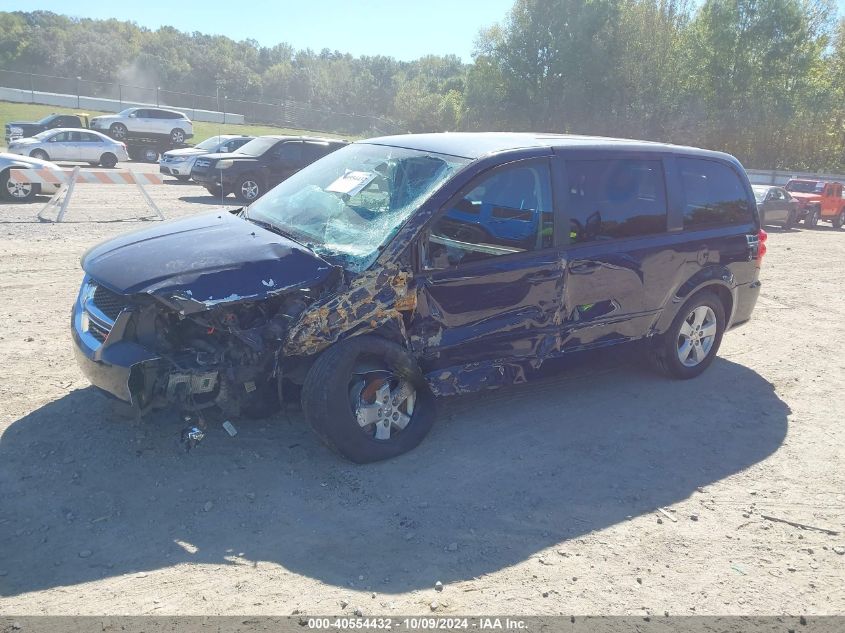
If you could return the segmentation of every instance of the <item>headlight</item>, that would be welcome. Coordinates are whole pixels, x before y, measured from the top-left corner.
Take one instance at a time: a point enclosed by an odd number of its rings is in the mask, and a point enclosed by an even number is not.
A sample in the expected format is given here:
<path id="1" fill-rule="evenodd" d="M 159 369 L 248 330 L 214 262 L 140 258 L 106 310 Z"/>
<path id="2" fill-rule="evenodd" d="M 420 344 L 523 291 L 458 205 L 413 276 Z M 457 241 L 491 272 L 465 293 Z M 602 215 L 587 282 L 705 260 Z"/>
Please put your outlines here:
<path id="1" fill-rule="evenodd" d="M 234 161 L 230 159 L 225 159 L 217 162 L 214 168 L 221 169 L 227 169 L 231 167 L 234 163 Z"/>
<path id="2" fill-rule="evenodd" d="M 80 289 L 78 300 L 80 307 L 83 307 L 86 302 L 93 299 L 93 296 L 96 289 L 96 283 L 93 282 L 87 274 L 85 276 L 82 283 Z"/>
<path id="3" fill-rule="evenodd" d="M 16 126 L 11 126 L 9 130 L 11 136 L 12 135 L 22 135 L 23 133 L 23 128 Z"/>
<path id="4" fill-rule="evenodd" d="M 179 163 L 180 163 L 184 162 L 188 160 L 188 157 L 184 156 L 171 156 L 167 158 L 169 158 L 170 162 Z"/>

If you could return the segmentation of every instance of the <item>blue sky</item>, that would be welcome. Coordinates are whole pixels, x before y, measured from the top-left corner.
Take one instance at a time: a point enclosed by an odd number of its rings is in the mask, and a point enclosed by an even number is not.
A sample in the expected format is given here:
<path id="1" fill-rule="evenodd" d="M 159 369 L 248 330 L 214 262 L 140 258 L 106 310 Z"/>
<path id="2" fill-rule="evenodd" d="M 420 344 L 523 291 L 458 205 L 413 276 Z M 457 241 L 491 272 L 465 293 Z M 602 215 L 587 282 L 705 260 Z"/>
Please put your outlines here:
<path id="1" fill-rule="evenodd" d="M 167 24 L 183 31 L 223 34 L 237 40 L 252 38 L 264 46 L 286 41 L 296 48 L 329 49 L 355 54 L 387 54 L 403 60 L 414 59 L 426 54 L 455 54 L 470 62 L 474 40 L 480 28 L 502 20 L 512 5 L 514 0 L 329 0 L 276 0 L 219 1 L 215 0 L 143 0 L 139 2 L 77 0 L 73 2 L 29 0 L 25 1 L 3 0 L 2 9 L 28 11 L 42 9 L 79 17 L 114 18 L 133 21 L 152 30 Z"/>

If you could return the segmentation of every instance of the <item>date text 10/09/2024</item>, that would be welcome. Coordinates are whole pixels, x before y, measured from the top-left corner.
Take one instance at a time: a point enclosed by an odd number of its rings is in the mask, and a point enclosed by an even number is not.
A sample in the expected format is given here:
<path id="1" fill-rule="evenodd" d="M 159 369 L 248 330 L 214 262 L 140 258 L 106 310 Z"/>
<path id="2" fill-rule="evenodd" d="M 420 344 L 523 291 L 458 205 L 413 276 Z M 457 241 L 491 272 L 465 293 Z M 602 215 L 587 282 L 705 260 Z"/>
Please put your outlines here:
<path id="1" fill-rule="evenodd" d="M 448 618 L 416 617 L 403 618 L 359 617 L 357 618 L 309 618 L 307 622 L 307 628 L 319 630 L 323 629 L 402 630 L 525 630 L 528 626 L 524 620 L 507 618 L 489 617 L 465 618 L 458 617 Z"/>

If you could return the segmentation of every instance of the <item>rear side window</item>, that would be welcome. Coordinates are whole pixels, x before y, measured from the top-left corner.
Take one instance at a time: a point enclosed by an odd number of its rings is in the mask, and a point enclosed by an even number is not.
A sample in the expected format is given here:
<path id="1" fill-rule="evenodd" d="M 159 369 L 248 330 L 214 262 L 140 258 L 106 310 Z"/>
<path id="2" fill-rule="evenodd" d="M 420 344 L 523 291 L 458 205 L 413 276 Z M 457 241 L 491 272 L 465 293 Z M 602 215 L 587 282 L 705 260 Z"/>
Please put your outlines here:
<path id="1" fill-rule="evenodd" d="M 274 149 L 272 155 L 280 161 L 289 162 L 300 162 L 302 159 L 302 143 L 297 141 L 290 141 L 278 144 Z"/>
<path id="2" fill-rule="evenodd" d="M 664 175 L 661 160 L 623 159 L 604 159 L 600 160 L 570 160 L 565 163 L 568 181 L 568 212 L 570 219 L 570 242 L 582 243 L 608 239 L 627 238 L 664 232 L 667 228 L 667 207 Z"/>
<path id="3" fill-rule="evenodd" d="M 307 162 L 312 162 L 322 157 L 331 152 L 334 148 L 326 143 L 320 143 L 306 142 L 304 145 L 304 157 Z"/>
<path id="4" fill-rule="evenodd" d="M 730 167 L 720 162 L 704 159 L 678 158 L 677 162 L 683 184 L 685 197 L 684 218 L 684 228 L 697 228 L 750 222 L 752 218 L 752 211 L 745 188 L 738 174 Z"/>

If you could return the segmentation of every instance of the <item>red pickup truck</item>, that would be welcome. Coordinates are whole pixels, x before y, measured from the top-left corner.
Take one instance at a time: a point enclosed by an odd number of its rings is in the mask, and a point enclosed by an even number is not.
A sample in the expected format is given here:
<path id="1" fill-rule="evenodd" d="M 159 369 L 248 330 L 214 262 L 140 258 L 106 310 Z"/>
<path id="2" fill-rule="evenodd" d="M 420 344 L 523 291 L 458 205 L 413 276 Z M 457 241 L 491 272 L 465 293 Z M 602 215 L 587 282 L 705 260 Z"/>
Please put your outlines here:
<path id="1" fill-rule="evenodd" d="M 840 229 L 845 223 L 845 201 L 842 183 L 819 180 L 799 179 L 791 179 L 784 188 L 798 201 L 800 212 L 803 217 L 804 224 L 809 227 L 816 227 L 819 221 L 831 222 L 835 229 Z"/>

